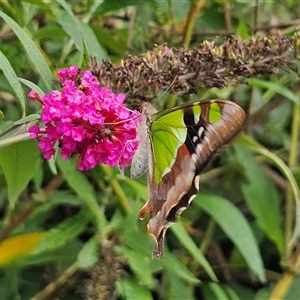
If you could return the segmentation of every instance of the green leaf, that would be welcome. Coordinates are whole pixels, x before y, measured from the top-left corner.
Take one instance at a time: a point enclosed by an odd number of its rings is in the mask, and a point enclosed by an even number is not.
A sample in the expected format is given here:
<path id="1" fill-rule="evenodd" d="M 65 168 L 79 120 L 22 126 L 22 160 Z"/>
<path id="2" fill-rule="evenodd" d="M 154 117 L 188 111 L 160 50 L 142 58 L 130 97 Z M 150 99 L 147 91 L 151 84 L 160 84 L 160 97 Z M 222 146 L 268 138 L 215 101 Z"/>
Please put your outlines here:
<path id="1" fill-rule="evenodd" d="M 90 210 L 94 216 L 97 227 L 100 231 L 104 230 L 106 219 L 103 213 L 99 208 L 96 198 L 95 192 L 92 186 L 83 173 L 78 170 L 71 160 L 64 160 L 58 155 L 57 162 L 59 167 L 63 173 L 66 180 L 68 184 L 77 194 L 83 201 L 83 202 Z"/>
<path id="2" fill-rule="evenodd" d="M 174 273 L 168 273 L 168 277 L 169 285 L 165 292 L 167 295 L 166 299 L 179 300 L 185 299 L 192 300 L 197 298 L 193 297 L 192 290 L 177 276 L 176 277 Z"/>
<path id="3" fill-rule="evenodd" d="M 116 252 L 127 258 L 128 261 L 131 269 L 133 270 L 141 282 L 145 285 L 149 287 L 153 286 L 153 281 L 151 264 L 151 260 L 150 256 L 147 256 L 143 255 L 143 253 L 123 247 L 116 247 Z"/>
<path id="4" fill-rule="evenodd" d="M 98 249 L 99 251 L 99 247 L 100 239 L 98 235 L 95 235 L 91 238 L 90 238 L 88 242 L 87 242 L 79 253 L 77 259 L 77 264 L 79 268 L 89 268 L 93 266 L 98 260 L 99 254 Z"/>
<path id="5" fill-rule="evenodd" d="M 125 176 L 124 176 L 120 179 L 123 179 L 136 193 L 142 199 L 146 201 L 147 199 L 147 187 L 143 184 L 142 184 L 135 180 L 129 178 Z"/>
<path id="6" fill-rule="evenodd" d="M 12 265 L 16 263 L 21 260 L 24 260 L 26 257 L 31 255 L 39 242 L 45 235 L 45 233 L 26 233 L 28 234 L 23 234 L 9 238 L 5 240 L 0 243 L 0 267 Z"/>
<path id="7" fill-rule="evenodd" d="M 32 82 L 23 78 L 18 77 L 19 81 L 20 81 L 27 86 L 33 90 L 35 90 L 38 94 L 40 97 L 44 95 L 45 94 L 41 88 Z"/>
<path id="8" fill-rule="evenodd" d="M 143 5 L 150 2 L 149 0 L 126 0 L 118 1 L 104 0 L 102 3 L 95 12 L 94 15 L 98 15 L 99 14 L 101 15 L 106 13 L 116 11 L 125 8 L 129 6 L 135 6 L 139 4 L 141 4 Z"/>
<path id="9" fill-rule="evenodd" d="M 203 286 L 203 294 L 205 295 L 205 299 L 209 299 L 226 300 L 232 300 L 232 299 L 228 297 L 228 296 L 220 284 L 213 283 L 209 283 Z"/>
<path id="10" fill-rule="evenodd" d="M 0 126 L 2 122 L 3 121 L 4 115 L 2 111 L 0 109 Z"/>
<path id="11" fill-rule="evenodd" d="M 33 39 L 37 41 L 38 40 L 40 40 L 52 38 L 56 39 L 59 38 L 64 38 L 68 36 L 64 30 L 60 27 L 48 25 L 47 27 L 42 27 L 38 29 L 39 30 L 35 32 L 33 36 Z"/>
<path id="12" fill-rule="evenodd" d="M 248 83 L 250 86 L 262 87 L 261 88 L 269 89 L 280 94 L 286 98 L 290 100 L 299 105 L 300 103 L 299 97 L 289 89 L 284 86 L 279 84 L 275 82 L 262 80 L 256 79 L 250 79 L 249 78 Z"/>
<path id="13" fill-rule="evenodd" d="M 83 54 L 83 43 L 86 42 L 86 47 L 90 56 L 97 56 L 98 60 L 101 61 L 107 56 L 103 49 L 100 45 L 93 31 L 88 24 L 84 23 L 73 15 L 65 11 L 56 12 L 58 21 L 63 28 L 70 36 L 73 40 L 75 44 L 77 49 Z"/>
<path id="14" fill-rule="evenodd" d="M 289 289 L 286 294 L 282 299 L 288 300 L 293 299 L 300 299 L 300 288 L 299 290 L 300 283 L 300 279 L 299 277 L 295 277 Z"/>
<path id="15" fill-rule="evenodd" d="M 188 250 L 193 257 L 204 269 L 210 277 L 212 280 L 217 281 L 217 278 L 212 268 L 202 253 L 196 245 L 192 239 L 187 233 L 184 228 L 181 222 L 179 221 L 170 227 L 172 231 L 182 245 L 184 247 Z"/>
<path id="16" fill-rule="evenodd" d="M 0 164 L 5 175 L 7 183 L 8 189 L 9 201 L 11 206 L 13 207 L 17 198 L 27 185 L 33 177 L 38 166 L 40 157 L 40 153 L 37 146 L 37 141 L 33 140 L 28 140 L 9 145 L 0 149 Z"/>
<path id="17" fill-rule="evenodd" d="M 21 125 L 34 121 L 40 119 L 40 115 L 38 114 L 32 114 L 30 115 L 29 115 L 15 122 L 13 122 L 13 124 L 14 126 Z"/>
<path id="18" fill-rule="evenodd" d="M 284 235 L 282 226 L 279 196 L 274 184 L 261 167 L 254 162 L 253 160 L 249 159 L 250 160 L 244 161 L 246 181 L 242 185 L 242 190 L 248 206 L 255 217 L 258 225 L 265 233 L 271 241 L 273 241 L 281 254 L 284 252 Z"/>
<path id="19" fill-rule="evenodd" d="M 27 33 L 11 18 L 7 15 L 0 11 L 0 15 L 11 28 L 15 33 L 18 37 L 23 45 L 29 57 L 39 73 L 45 85 L 49 91 L 52 89 L 52 75 L 51 71 L 46 62 L 43 55 Z"/>
<path id="20" fill-rule="evenodd" d="M 82 206 L 82 200 L 79 196 L 75 195 L 74 194 L 73 192 L 68 189 L 66 190 L 58 190 L 54 191 L 48 196 L 48 200 L 50 201 L 52 205 L 58 205 L 75 206 Z"/>
<path id="21" fill-rule="evenodd" d="M 265 273 L 260 252 L 255 238 L 248 222 L 242 214 L 232 203 L 221 197 L 214 195 L 201 194 L 195 198 L 194 203 L 211 216 L 218 224 L 235 245 L 243 256 L 252 271 L 262 282 L 266 280 Z"/>
<path id="22" fill-rule="evenodd" d="M 87 224 L 91 219 L 91 214 L 87 211 L 83 211 L 75 216 L 71 217 L 66 220 L 62 222 L 56 227 L 51 229 L 47 232 L 45 236 L 40 242 L 36 248 L 34 253 L 37 253 L 48 250 L 56 249 L 63 246 L 69 241 L 73 239 L 81 233 L 85 229 Z"/>
<path id="23" fill-rule="evenodd" d="M 271 295 L 274 287 L 271 285 L 268 286 L 257 291 L 256 296 L 255 294 L 254 300 L 272 300 L 275 298 L 270 298 Z M 291 299 L 286 299 L 289 300 L 293 300 Z"/>
<path id="24" fill-rule="evenodd" d="M 248 29 L 246 24 L 244 20 L 240 19 L 239 22 L 236 34 L 241 36 L 242 39 L 246 39 L 249 35 Z"/>
<path id="25" fill-rule="evenodd" d="M 93 30 L 98 40 L 101 41 L 102 46 L 104 46 L 109 49 L 114 53 L 122 57 L 125 55 L 126 49 L 126 44 L 125 42 L 123 43 L 120 41 L 121 37 L 114 35 L 113 35 L 104 28 L 94 27 L 92 27 Z M 124 37 L 124 35 L 121 36 Z"/>
<path id="26" fill-rule="evenodd" d="M 165 254 L 163 258 L 160 262 L 166 269 L 168 272 L 173 273 L 173 274 L 189 283 L 196 284 L 200 282 L 198 278 L 183 264 L 172 254 L 170 253 L 165 253 Z"/>
<path id="27" fill-rule="evenodd" d="M 22 109 L 22 113 L 23 117 L 25 115 L 26 105 L 26 99 L 24 91 L 21 84 L 20 83 L 16 74 L 10 63 L 1 51 L 0 52 L 0 67 L 3 71 L 3 72 L 17 97 L 21 105 Z"/>
<path id="28" fill-rule="evenodd" d="M 264 156 L 265 157 L 274 165 L 281 171 L 288 180 L 294 194 L 296 204 L 300 206 L 300 191 L 294 176 L 290 169 L 283 161 L 283 160 L 276 155 L 272 152 L 267 149 L 260 144 L 249 136 L 244 134 L 240 134 L 236 141 L 240 145 L 244 146 L 251 150 Z M 242 158 L 243 161 L 248 158 Z"/>
<path id="29" fill-rule="evenodd" d="M 125 217 L 120 224 L 118 228 L 122 234 L 121 235 L 122 241 L 130 248 L 135 250 L 149 258 L 154 246 L 154 241 L 150 236 L 145 233 L 145 227 L 143 231 L 139 227 L 145 226 L 144 222 L 139 221 L 137 217 L 138 211 L 138 205 L 134 204 L 132 208 L 132 212 Z"/>
<path id="30" fill-rule="evenodd" d="M 226 291 L 227 295 L 228 295 L 230 300 L 240 300 L 245 298 L 245 296 L 242 298 L 240 297 L 236 291 L 232 288 L 228 286 L 223 286 L 224 291 Z M 249 293 L 245 293 L 249 299 Z"/>
<path id="31" fill-rule="evenodd" d="M 240 134 L 239 139 L 238 137 L 239 145 L 247 146 L 247 149 L 250 149 L 264 156 L 274 165 L 281 171 L 288 180 L 293 192 L 295 198 L 296 206 L 296 211 L 295 222 L 296 222 L 292 238 L 290 242 L 293 246 L 296 244 L 299 238 L 300 234 L 300 192 L 299 187 L 294 176 L 290 169 L 283 161 L 283 160 L 276 155 L 272 152 L 265 148 L 257 142 L 250 137 L 244 134 Z M 247 161 L 248 158 L 241 157 L 243 161 Z M 279 251 L 283 251 L 283 246 L 279 248 Z"/>
<path id="32" fill-rule="evenodd" d="M 80 21 L 80 23 L 79 24 L 82 32 L 82 36 L 86 39 L 84 39 L 89 56 L 96 56 L 98 61 L 101 62 L 107 57 L 107 54 L 103 47 L 100 45 L 93 30 L 92 29 L 89 25 L 85 23 Z"/>
<path id="33" fill-rule="evenodd" d="M 33 265 L 41 265 L 50 262 L 58 265 L 62 268 L 66 267 L 72 264 L 76 261 L 77 254 L 79 253 L 82 248 L 82 243 L 77 239 L 73 239 L 61 247 L 56 249 L 52 249 L 51 251 L 43 251 L 36 253 L 35 251 L 32 256 L 26 257 L 26 260 L 22 260 L 19 264 L 23 267 Z M 76 264 L 76 268 L 78 267 Z"/>
<path id="34" fill-rule="evenodd" d="M 127 279 L 124 280 L 116 282 L 116 287 L 118 292 L 122 297 L 122 299 L 127 300 L 139 299 L 140 300 L 153 300 L 152 296 L 149 290 L 146 288 L 138 284 L 137 283 Z"/>
<path id="35" fill-rule="evenodd" d="M 72 161 L 73 160 L 65 160 L 58 156 L 57 161 L 59 168 L 61 169 L 68 184 L 82 199 L 85 199 L 87 195 L 91 195 L 93 198 L 97 198 L 93 187 L 89 181 L 87 179 L 82 172 L 80 172 Z"/>
<path id="36" fill-rule="evenodd" d="M 229 284 L 225 286 L 224 287 L 231 300 L 235 300 L 235 299 L 239 300 L 248 299 L 254 299 L 255 297 L 255 290 L 250 289 L 250 288 L 239 285 L 232 283 L 234 284 Z M 235 293 L 234 294 L 234 295 L 231 294 Z"/>

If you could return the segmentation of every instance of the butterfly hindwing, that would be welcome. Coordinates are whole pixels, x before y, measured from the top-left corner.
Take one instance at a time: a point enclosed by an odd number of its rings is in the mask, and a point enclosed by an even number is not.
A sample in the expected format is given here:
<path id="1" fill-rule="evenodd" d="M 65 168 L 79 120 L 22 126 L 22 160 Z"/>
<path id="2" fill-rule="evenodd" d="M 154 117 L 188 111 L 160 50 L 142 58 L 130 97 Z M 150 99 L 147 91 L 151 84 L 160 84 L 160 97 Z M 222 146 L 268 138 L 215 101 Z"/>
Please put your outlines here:
<path id="1" fill-rule="evenodd" d="M 148 177 L 148 200 L 139 213 L 139 218 L 143 219 L 147 213 L 150 213 L 150 218 L 147 226 L 148 232 L 156 241 L 156 246 L 153 252 L 153 256 L 158 258 L 163 256 L 164 236 L 167 229 L 176 219 L 179 202 L 188 193 L 191 188 L 191 184 L 193 180 L 195 172 L 195 164 L 190 159 L 186 148 L 183 144 L 178 150 L 176 159 L 172 167 L 172 170 L 163 177 L 161 182 L 157 183 L 152 175 Z M 151 170 L 149 168 L 149 175 L 151 174 Z"/>
<path id="2" fill-rule="evenodd" d="M 210 100 L 187 104 L 153 114 L 145 112 L 147 116 L 147 131 L 145 139 L 147 146 L 140 144 L 141 149 L 147 149 L 148 174 L 148 200 L 139 213 L 139 217 L 143 219 L 147 213 L 150 213 L 150 219 L 148 223 L 148 232 L 157 242 L 152 256 L 159 257 L 163 256 L 164 235 L 168 227 L 175 222 L 178 215 L 187 208 L 199 189 L 199 174 L 207 165 L 221 148 L 232 140 L 241 130 L 246 120 L 246 115 L 242 108 L 233 102 L 221 100 Z M 146 111 L 153 108 L 152 104 L 147 104 Z M 134 161 L 139 161 L 139 154 L 135 154 Z"/>

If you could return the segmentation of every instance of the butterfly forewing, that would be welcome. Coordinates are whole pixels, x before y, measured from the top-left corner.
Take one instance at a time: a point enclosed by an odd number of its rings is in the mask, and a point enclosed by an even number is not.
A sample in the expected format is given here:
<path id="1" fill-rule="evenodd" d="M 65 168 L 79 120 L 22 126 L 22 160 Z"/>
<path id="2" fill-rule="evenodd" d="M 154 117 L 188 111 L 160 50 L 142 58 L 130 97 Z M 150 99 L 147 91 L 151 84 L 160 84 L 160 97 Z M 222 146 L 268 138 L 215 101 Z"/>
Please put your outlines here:
<path id="1" fill-rule="evenodd" d="M 154 114 L 149 118 L 148 137 L 148 167 L 149 171 L 148 184 L 148 201 L 139 212 L 139 216 L 142 220 L 146 214 L 150 212 L 150 219 L 148 223 L 148 232 L 155 238 L 156 246 L 152 255 L 160 258 L 163 254 L 164 236 L 168 227 L 176 221 L 176 217 L 188 206 L 199 190 L 199 182 L 198 175 L 222 147 L 231 141 L 241 130 L 246 120 L 246 115 L 242 108 L 233 102 L 221 100 L 209 100 L 183 105 Z"/>
<path id="2" fill-rule="evenodd" d="M 218 100 L 212 100 L 210 101 L 206 101 L 200 102 L 201 109 L 198 122 L 195 122 L 195 115 L 193 107 L 188 106 L 185 110 L 184 122 L 185 122 L 187 129 L 187 137 L 185 143 L 190 153 L 192 158 L 195 162 L 197 167 L 197 173 L 200 173 L 220 150 L 223 146 L 227 144 L 240 132 L 244 125 L 246 120 L 246 115 L 243 109 L 233 102 Z"/>

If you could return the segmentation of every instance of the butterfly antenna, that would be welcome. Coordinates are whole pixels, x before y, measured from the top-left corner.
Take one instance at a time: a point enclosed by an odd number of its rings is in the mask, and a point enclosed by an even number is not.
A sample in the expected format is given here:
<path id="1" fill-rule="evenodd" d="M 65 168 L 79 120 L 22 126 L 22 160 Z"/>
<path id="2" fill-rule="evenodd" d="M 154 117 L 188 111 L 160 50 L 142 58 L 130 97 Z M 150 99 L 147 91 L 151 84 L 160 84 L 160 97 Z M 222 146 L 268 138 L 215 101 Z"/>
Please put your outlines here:
<path id="1" fill-rule="evenodd" d="M 177 74 L 175 77 L 164 92 L 163 92 L 161 97 L 163 97 L 165 94 L 166 93 L 168 92 L 175 82 L 177 80 L 178 76 Z"/>

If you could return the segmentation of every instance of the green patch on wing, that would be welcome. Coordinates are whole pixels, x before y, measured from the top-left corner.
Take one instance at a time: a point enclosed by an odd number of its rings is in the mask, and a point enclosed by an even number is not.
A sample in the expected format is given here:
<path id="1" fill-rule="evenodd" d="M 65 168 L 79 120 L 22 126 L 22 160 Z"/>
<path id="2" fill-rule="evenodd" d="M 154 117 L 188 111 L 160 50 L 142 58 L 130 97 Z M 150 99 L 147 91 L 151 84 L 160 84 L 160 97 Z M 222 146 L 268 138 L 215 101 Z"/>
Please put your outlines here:
<path id="1" fill-rule="evenodd" d="M 210 104 L 209 119 L 210 122 L 212 123 L 216 123 L 221 120 L 222 116 L 221 108 L 219 104 L 215 102 L 214 102 Z"/>
<path id="2" fill-rule="evenodd" d="M 174 108 L 161 111 L 151 116 L 151 120 L 153 123 L 157 121 L 163 122 L 164 123 L 171 127 L 183 127 L 184 125 L 184 120 L 183 122 L 184 114 L 184 109 L 176 107 Z"/>
<path id="3" fill-rule="evenodd" d="M 150 126 L 151 135 L 152 141 L 153 157 L 154 163 L 154 177 L 156 182 L 159 183 L 164 175 L 168 173 L 176 159 L 178 148 L 184 143 L 186 139 L 187 131 L 183 118 L 184 114 L 184 110 L 180 109 L 163 114 L 156 114 L 151 117 L 152 122 Z"/>
<path id="4" fill-rule="evenodd" d="M 195 124 L 199 122 L 201 114 L 202 108 L 199 104 L 198 102 L 197 104 L 192 106 L 192 112 L 193 110 Z"/>

